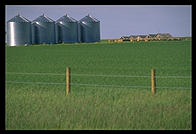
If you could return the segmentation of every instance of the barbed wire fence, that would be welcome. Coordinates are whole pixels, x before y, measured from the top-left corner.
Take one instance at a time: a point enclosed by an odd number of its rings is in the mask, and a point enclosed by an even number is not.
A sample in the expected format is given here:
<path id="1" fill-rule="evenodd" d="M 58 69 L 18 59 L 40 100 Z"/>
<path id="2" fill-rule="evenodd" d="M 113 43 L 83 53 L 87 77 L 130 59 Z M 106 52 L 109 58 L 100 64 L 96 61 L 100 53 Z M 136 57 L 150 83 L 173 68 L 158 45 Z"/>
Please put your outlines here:
<path id="1" fill-rule="evenodd" d="M 75 77 L 76 79 L 79 77 L 83 77 L 83 79 L 87 79 L 87 78 L 91 79 L 94 78 L 92 79 L 102 78 L 100 79 L 107 78 L 117 78 L 122 79 L 129 78 L 138 79 L 136 78 L 148 79 L 148 83 L 151 81 L 149 80 L 153 77 L 149 74 L 150 75 L 119 75 L 93 74 L 84 74 L 70 73 L 69 71 L 69 74 L 64 73 L 32 73 L 14 72 L 6 72 L 7 75 L 25 75 L 33 76 L 31 75 L 38 76 L 53 76 L 51 77 L 58 76 L 62 76 L 64 81 L 65 82 L 44 82 L 36 81 L 38 82 L 32 81 L 24 81 L 8 80 L 4 81 L 7 83 L 18 84 L 31 84 L 50 85 L 62 85 L 67 86 L 68 84 L 68 83 L 66 83 L 67 76 L 65 75 L 70 75 L 67 77 L 71 78 L 70 80 L 69 85 L 73 86 L 77 86 L 94 87 L 102 87 L 121 88 L 140 88 L 145 88 L 149 89 L 153 86 L 148 86 L 151 84 L 145 85 L 131 85 L 113 84 L 88 83 L 73 82 L 72 77 Z M 192 77 L 190 76 L 163 76 L 155 75 L 154 78 L 156 83 L 157 79 L 192 79 Z M 178 87 L 174 86 L 157 86 L 156 84 L 156 89 L 191 89 L 191 87 L 187 87 L 181 86 Z M 103 79 L 102 81 L 104 81 Z"/>

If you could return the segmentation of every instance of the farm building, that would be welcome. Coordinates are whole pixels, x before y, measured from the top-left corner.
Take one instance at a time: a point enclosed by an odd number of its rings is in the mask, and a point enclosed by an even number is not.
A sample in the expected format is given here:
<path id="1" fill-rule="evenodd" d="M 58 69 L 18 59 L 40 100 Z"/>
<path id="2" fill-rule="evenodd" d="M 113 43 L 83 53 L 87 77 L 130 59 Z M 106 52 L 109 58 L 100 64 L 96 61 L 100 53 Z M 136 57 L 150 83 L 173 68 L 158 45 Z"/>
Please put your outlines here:
<path id="1" fill-rule="evenodd" d="M 44 15 L 40 16 L 34 20 L 33 19 L 32 26 L 32 43 L 35 44 L 41 44 L 45 43 L 47 44 L 51 44 L 55 43 L 55 22 L 51 19 L 43 14 Z"/>
<path id="2" fill-rule="evenodd" d="M 147 41 L 148 37 L 148 35 L 137 35 L 136 40 L 139 41 Z"/>
<path id="3" fill-rule="evenodd" d="M 7 22 L 7 42 L 9 46 L 16 46 L 28 44 L 31 44 L 31 21 L 28 20 L 19 14 L 18 15 L 14 17 Z"/>
<path id="4" fill-rule="evenodd" d="M 72 42 L 70 43 L 78 42 L 78 22 L 74 19 L 66 14 L 67 15 L 65 15 L 57 20 L 55 24 L 55 28 L 56 42 L 57 43 Z"/>
<path id="5" fill-rule="evenodd" d="M 136 41 L 137 37 L 137 35 L 131 35 L 130 34 L 129 39 L 131 42 Z"/>
<path id="6" fill-rule="evenodd" d="M 137 41 L 149 41 L 150 40 L 150 36 L 148 35 L 137 35 L 136 38 Z"/>
<path id="7" fill-rule="evenodd" d="M 124 41 L 129 41 L 129 39 L 130 41 L 129 36 L 123 36 L 119 38 L 122 39 Z"/>
<path id="8" fill-rule="evenodd" d="M 150 41 L 151 40 L 157 40 L 157 34 L 149 34 Z"/>
<path id="9" fill-rule="evenodd" d="M 89 15 L 87 16 L 86 16 L 79 21 L 80 27 L 81 38 L 81 42 L 96 42 L 100 41 L 100 21 L 96 19 Z"/>
<path id="10" fill-rule="evenodd" d="M 156 34 L 141 35 L 133 35 L 127 36 L 123 36 L 119 39 L 122 39 L 124 41 L 131 41 L 129 42 L 138 41 L 143 41 L 158 40 L 179 40 L 179 38 L 174 38 L 170 35 L 172 34 L 166 33 L 158 33 Z"/>
<path id="11" fill-rule="evenodd" d="M 119 39 L 122 39 L 124 41 L 131 41 L 129 42 L 138 41 L 146 41 L 150 40 L 150 36 L 148 35 L 132 35 L 128 36 L 123 36 Z"/>
<path id="12" fill-rule="evenodd" d="M 173 38 L 172 37 L 169 33 L 158 33 L 156 36 L 157 39 L 160 40 L 168 40 L 169 38 Z"/>
<path id="13" fill-rule="evenodd" d="M 144 41 L 149 41 L 150 40 L 150 36 L 148 35 L 146 35 L 144 39 Z"/>

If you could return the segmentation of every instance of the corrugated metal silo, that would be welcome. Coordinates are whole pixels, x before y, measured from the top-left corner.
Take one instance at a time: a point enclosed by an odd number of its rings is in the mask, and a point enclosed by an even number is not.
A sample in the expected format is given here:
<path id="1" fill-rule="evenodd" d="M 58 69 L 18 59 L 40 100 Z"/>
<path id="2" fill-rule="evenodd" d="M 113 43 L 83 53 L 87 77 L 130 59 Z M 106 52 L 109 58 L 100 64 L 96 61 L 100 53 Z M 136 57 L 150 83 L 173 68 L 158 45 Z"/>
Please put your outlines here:
<path id="1" fill-rule="evenodd" d="M 56 39 L 56 43 L 71 42 L 71 43 L 78 42 L 78 22 L 74 19 L 66 14 L 66 15 L 63 16 L 56 21 L 55 25 Z"/>
<path id="2" fill-rule="evenodd" d="M 43 14 L 44 15 L 40 16 L 34 20 L 32 22 L 32 43 L 35 44 L 41 44 L 45 43 L 47 44 L 51 44 L 55 43 L 55 22 L 51 19 Z"/>
<path id="3" fill-rule="evenodd" d="M 18 15 L 11 19 L 7 22 L 7 42 L 9 46 L 18 46 L 27 44 L 31 44 L 31 21 L 28 20 L 22 16 L 18 14 Z"/>
<path id="4" fill-rule="evenodd" d="M 81 42 L 81 27 L 79 22 L 77 22 L 78 24 L 78 32 L 77 30 L 78 34 L 78 42 Z"/>
<path id="5" fill-rule="evenodd" d="M 95 42 L 100 41 L 100 21 L 96 19 L 89 15 L 87 16 L 86 16 L 79 21 L 80 25 L 81 37 L 81 42 Z"/>

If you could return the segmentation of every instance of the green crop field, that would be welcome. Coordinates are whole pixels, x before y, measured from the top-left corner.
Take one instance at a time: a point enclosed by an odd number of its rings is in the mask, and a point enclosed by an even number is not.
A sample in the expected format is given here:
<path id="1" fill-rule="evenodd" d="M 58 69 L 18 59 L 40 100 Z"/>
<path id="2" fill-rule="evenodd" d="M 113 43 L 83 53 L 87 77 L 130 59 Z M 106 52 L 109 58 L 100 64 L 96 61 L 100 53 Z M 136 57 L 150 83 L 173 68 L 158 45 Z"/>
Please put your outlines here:
<path id="1" fill-rule="evenodd" d="M 161 41 L 125 43 L 109 43 L 103 41 L 99 43 L 85 43 L 46 45 L 38 45 L 11 47 L 7 46 L 5 48 L 6 60 L 5 58 L 6 72 L 5 84 L 6 105 L 5 126 L 7 130 L 63 130 L 67 129 L 72 130 L 151 130 L 192 130 L 192 47 L 192 41 Z M 66 67 L 71 67 L 71 91 L 69 95 L 65 96 L 65 75 Z M 151 94 L 151 69 L 155 69 L 156 89 L 156 94 Z"/>

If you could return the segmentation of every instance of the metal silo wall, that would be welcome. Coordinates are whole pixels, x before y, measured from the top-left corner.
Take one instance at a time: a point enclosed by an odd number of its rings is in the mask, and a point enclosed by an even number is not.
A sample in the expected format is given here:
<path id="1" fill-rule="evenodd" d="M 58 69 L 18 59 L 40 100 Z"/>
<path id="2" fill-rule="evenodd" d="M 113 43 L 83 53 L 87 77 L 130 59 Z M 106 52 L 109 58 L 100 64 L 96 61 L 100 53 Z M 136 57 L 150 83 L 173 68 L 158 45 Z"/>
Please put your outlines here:
<path id="1" fill-rule="evenodd" d="M 78 30 L 77 28 L 78 32 L 77 30 L 78 34 L 77 35 L 78 39 L 78 42 L 81 42 L 81 28 L 79 27 L 81 27 L 79 22 L 77 22 Z"/>
<path id="2" fill-rule="evenodd" d="M 9 46 L 18 46 L 27 44 L 31 44 L 32 43 L 31 40 L 31 23 L 23 22 L 8 22 L 7 25 L 7 42 Z"/>
<path id="3" fill-rule="evenodd" d="M 55 26 L 56 32 L 56 39 L 57 43 L 62 43 L 66 42 L 73 43 L 78 42 L 78 23 L 76 22 L 57 22 Z"/>
<path id="4" fill-rule="evenodd" d="M 97 42 L 100 41 L 100 22 L 97 22 L 96 26 L 95 39 Z"/>
<path id="5" fill-rule="evenodd" d="M 98 22 L 81 22 L 80 24 L 81 28 L 80 26 L 81 30 L 81 41 L 84 42 L 96 42 L 100 41 L 100 23 Z"/>
<path id="6" fill-rule="evenodd" d="M 45 43 L 47 44 L 51 44 L 55 43 L 55 23 L 53 22 L 33 22 L 32 25 L 32 43 L 35 44 L 41 44 Z"/>
<path id="7" fill-rule="evenodd" d="M 58 43 L 62 43 L 62 41 L 61 41 L 59 36 L 60 36 L 58 33 L 59 29 L 58 31 L 58 27 L 59 27 L 57 23 L 55 23 L 55 42 Z"/>

